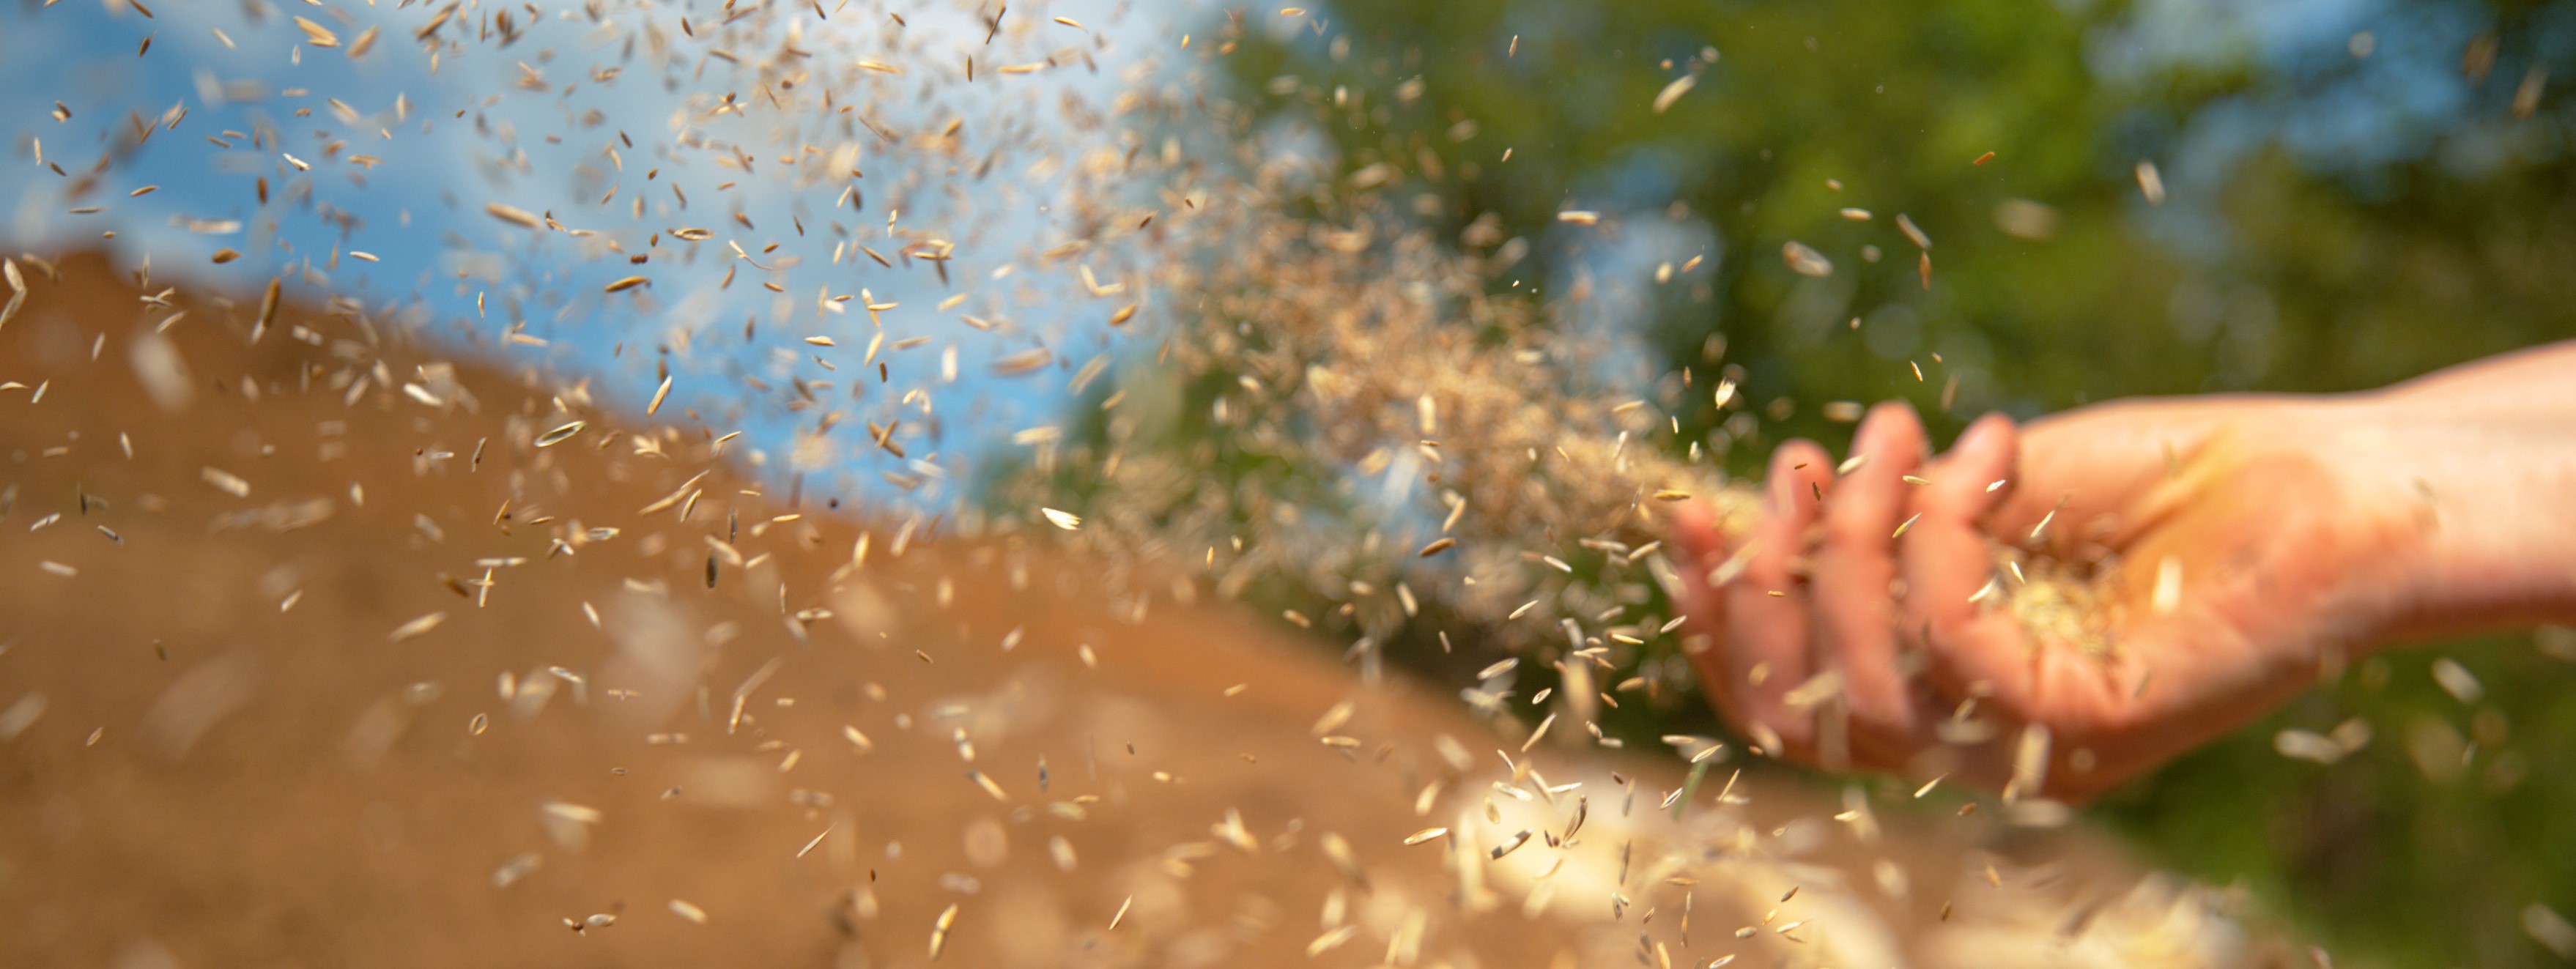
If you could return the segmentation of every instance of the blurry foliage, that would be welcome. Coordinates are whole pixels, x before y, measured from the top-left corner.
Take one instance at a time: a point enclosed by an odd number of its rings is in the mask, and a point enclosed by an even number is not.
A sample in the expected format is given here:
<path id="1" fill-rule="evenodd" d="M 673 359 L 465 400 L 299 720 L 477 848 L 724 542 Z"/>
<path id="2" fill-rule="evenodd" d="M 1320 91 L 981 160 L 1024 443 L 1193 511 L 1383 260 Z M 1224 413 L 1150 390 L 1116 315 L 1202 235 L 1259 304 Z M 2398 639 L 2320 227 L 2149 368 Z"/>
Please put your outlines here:
<path id="1" fill-rule="evenodd" d="M 2434 63 L 2402 62 L 2395 43 L 2354 64 L 2460 88 L 2457 115 L 2434 119 L 2350 104 L 2370 83 L 2352 63 L 2175 65 L 2112 85 L 2089 67 L 2134 28 L 2108 7 L 2083 15 L 2029 2 L 1938 5 L 1897 15 L 1869 5 L 1667 3 L 1470 5 L 1392 2 L 1335 8 L 1325 30 L 1238 52 L 1233 70 L 1249 91 L 1299 84 L 1271 105 L 1337 139 L 1351 170 L 1388 161 L 1442 201 L 1431 221 L 1453 234 L 1489 212 L 1514 236 L 1549 238 L 1562 208 L 1624 213 L 1631 223 L 1679 211 L 1714 233 L 1708 267 L 1664 288 L 1651 330 L 1674 365 L 1698 362 L 1708 333 L 1722 333 L 1756 404 L 1787 395 L 1803 406 L 1764 435 L 1833 434 L 1814 403 L 1902 396 L 1933 412 L 1945 371 L 1964 376 L 1954 426 L 1986 405 L 2029 414 L 2117 396 L 2230 389 L 2355 389 L 2576 332 L 2576 209 L 2565 98 L 2544 97 L 2532 120 L 2510 117 L 2518 83 L 2539 56 L 2576 75 L 2576 10 L 2472 16 Z M 2011 200 L 2034 200 L 2055 212 L 2052 236 L 2038 241 L 2003 232 L 1996 211 Z M 2479 84 L 2461 77 L 2460 52 L 2480 24 L 2501 28 L 2498 57 Z M 1840 271 L 1813 282 L 1789 271 L 1778 253 L 1793 239 L 1822 250 Z M 1914 249 L 1892 224 L 1901 211 L 1933 241 L 1933 287 L 1920 287 Z M 2174 198 L 2151 212 L 2131 174 L 2138 160 L 2158 161 Z M 1578 246 L 1537 246 L 1525 275 L 1532 283 L 1583 258 Z M 2275 131 L 2336 110 L 2350 113 L 2349 132 L 2274 140 Z M 1659 116 L 1651 109 L 1658 89 L 1696 70 L 1697 85 Z M 2416 142 L 2380 148 L 2380 164 L 2334 138 Z M 1396 89 L 1418 76 L 1422 95 L 1404 104 Z M 1425 178 L 1425 148 L 1452 177 Z M 1336 109 L 1336 86 L 1368 95 Z M 1873 221 L 1845 220 L 1842 207 L 1870 209 Z M 1922 362 L 1929 381 L 1916 384 L 1906 360 Z"/>
<path id="2" fill-rule="evenodd" d="M 2576 5 L 2417 0 L 2297 13 L 2168 0 L 2123 5 L 1989 1 L 1894 7 L 1878 4 L 1369 0 L 1284 19 L 1268 9 L 1238 11 L 1229 63 L 1241 97 L 1274 123 L 1316 132 L 1423 226 L 1467 249 L 1529 247 L 1492 285 L 1582 295 L 1595 272 L 1645 278 L 1659 261 L 1706 260 L 1659 287 L 1637 326 L 1666 365 L 1741 375 L 1746 403 L 1733 413 L 1684 406 L 1680 441 L 1704 440 L 1746 472 L 1787 436 L 1848 439 L 1820 404 L 1904 397 L 1945 437 L 1986 408 L 2026 417 L 2111 397 L 2227 390 L 2332 391 L 2368 388 L 2511 348 L 2576 336 L 2576 104 Z M 2541 965 L 2552 958 L 2522 934 L 2518 913 L 2533 901 L 2576 910 L 2576 705 L 2564 700 L 2569 670 L 2515 636 L 2374 657 L 2267 720 L 2114 796 L 2094 814 L 2137 835 L 2163 863 L 2218 882 L 2240 881 L 2351 965 Z M 2377 732 L 2369 748 L 2331 767 L 2284 759 L 2272 747 L 2280 728 L 2323 730 L 2358 715 Z M 1596 258 L 1659 221 L 1702 243 L 1621 265 Z M 2443 654 L 2479 673 L 2487 695 L 2467 705 L 2434 687 L 2426 669 Z M 1780 255 L 1791 240 L 1816 248 L 1837 267 L 1824 279 L 1794 274 Z M 1896 214 L 1921 225 L 1932 242 L 1929 290 Z M 2151 206 L 2135 172 L 2154 161 L 2170 197 Z M 1695 84 L 1658 115 L 1655 95 L 1688 73 Z M 1578 230 L 1557 219 L 1563 210 L 1601 211 L 1603 224 Z"/>
<path id="3" fill-rule="evenodd" d="M 2567 914 L 2575 896 L 2567 860 L 2576 856 L 2576 706 L 2566 699 L 2574 666 L 2533 650 L 2528 636 L 2485 637 L 2432 649 L 2395 650 L 2370 658 L 2238 735 L 2108 799 L 2100 813 L 2152 845 L 2159 860 L 2213 881 L 2239 880 L 2303 928 L 2334 946 L 2339 965 L 2551 965 L 2557 962 L 2523 935 L 2523 907 L 2537 900 Z M 2330 767 L 2285 759 L 2271 746 L 2276 732 L 2289 727 L 2323 732 L 2355 716 L 2373 727 L 2371 745 Z M 2465 704 L 2437 687 L 2428 669 L 2446 655 L 2474 673 L 2484 690 L 2480 700 Z"/>

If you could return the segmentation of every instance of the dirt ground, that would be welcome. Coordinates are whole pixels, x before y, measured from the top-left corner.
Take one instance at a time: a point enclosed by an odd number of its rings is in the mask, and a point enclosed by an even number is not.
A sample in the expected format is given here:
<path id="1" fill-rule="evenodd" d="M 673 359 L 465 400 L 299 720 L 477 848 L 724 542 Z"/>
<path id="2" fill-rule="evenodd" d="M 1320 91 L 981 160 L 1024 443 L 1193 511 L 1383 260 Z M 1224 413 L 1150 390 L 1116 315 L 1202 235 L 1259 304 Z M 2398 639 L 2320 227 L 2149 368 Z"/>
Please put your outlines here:
<path id="1" fill-rule="evenodd" d="M 2247 938 L 2211 892 L 2141 873 L 2085 831 L 2014 832 L 1983 814 L 1881 812 L 1758 774 L 1722 805 L 1711 783 L 1676 822 L 1657 807 L 1682 780 L 1671 750 L 1614 752 L 1523 739 L 1423 685 L 1363 683 L 1334 653 L 1197 598 L 1205 585 L 1059 557 L 1034 536 L 940 537 L 927 523 L 870 522 L 868 560 L 853 564 L 862 518 L 761 493 L 697 429 L 641 431 L 549 377 L 433 356 L 358 313 L 286 309 L 260 327 L 260 298 L 153 300 L 94 256 L 25 268 L 31 297 L 1 342 L 0 484 L 0 965 L 152 967 L 831 965 L 1699 965 L 1730 955 L 1760 966 L 2254 964 L 2282 950 Z M 578 417 L 582 431 L 542 449 L 537 437 Z"/>

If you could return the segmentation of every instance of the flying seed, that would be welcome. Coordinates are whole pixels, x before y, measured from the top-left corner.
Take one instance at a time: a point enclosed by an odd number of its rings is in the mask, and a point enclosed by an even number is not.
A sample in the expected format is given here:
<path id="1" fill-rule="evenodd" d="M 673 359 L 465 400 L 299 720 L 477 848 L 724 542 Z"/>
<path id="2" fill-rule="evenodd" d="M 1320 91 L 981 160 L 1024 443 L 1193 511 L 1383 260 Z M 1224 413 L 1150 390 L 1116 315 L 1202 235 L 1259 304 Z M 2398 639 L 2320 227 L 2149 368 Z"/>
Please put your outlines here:
<path id="1" fill-rule="evenodd" d="M 1782 250 L 1784 261 L 1792 271 L 1805 276 L 1822 278 L 1832 274 L 1834 268 L 1832 262 L 1816 250 L 1802 243 L 1791 241 L 1784 244 Z"/>
<path id="2" fill-rule="evenodd" d="M 2159 560 L 2151 597 L 2151 607 L 2153 614 L 2160 616 L 2172 615 L 2179 606 L 2182 580 L 2182 562 L 2171 556 L 2165 556 Z"/>
<path id="3" fill-rule="evenodd" d="M 800 859 L 808 854 L 826 838 L 834 830 L 830 825 L 807 842 L 793 856 Z"/>
<path id="4" fill-rule="evenodd" d="M 541 448 L 549 447 L 567 440 L 577 435 L 587 427 L 586 421 L 576 420 L 551 429 L 538 436 L 534 441 L 534 446 Z"/>
<path id="5" fill-rule="evenodd" d="M 1927 234 L 1906 214 L 1900 212 L 1896 218 L 1896 223 L 1901 233 L 1920 250 L 1928 251 L 1932 246 Z"/>
<path id="6" fill-rule="evenodd" d="M 950 903 L 936 919 L 929 941 L 928 954 L 931 960 L 936 961 L 942 953 L 959 909 L 959 903 Z"/>
<path id="7" fill-rule="evenodd" d="M 1664 113 L 1684 95 L 1688 93 L 1696 83 L 1696 75 L 1683 75 L 1664 86 L 1654 98 L 1652 106 L 1653 113 L 1659 115 Z"/>
<path id="8" fill-rule="evenodd" d="M 523 227 L 532 229 L 541 227 L 541 223 L 537 216 L 522 209 L 500 203 L 489 203 L 485 208 L 486 212 L 499 220 Z"/>
<path id="9" fill-rule="evenodd" d="M 389 635 L 389 643 L 400 643 L 427 633 L 436 628 L 446 620 L 447 614 L 443 612 L 432 612 L 418 617 L 403 624 L 392 631 Z"/>
<path id="10" fill-rule="evenodd" d="M 656 414 L 666 399 L 672 387 L 672 378 L 666 375 L 660 383 L 649 404 L 646 413 L 649 417 Z"/>

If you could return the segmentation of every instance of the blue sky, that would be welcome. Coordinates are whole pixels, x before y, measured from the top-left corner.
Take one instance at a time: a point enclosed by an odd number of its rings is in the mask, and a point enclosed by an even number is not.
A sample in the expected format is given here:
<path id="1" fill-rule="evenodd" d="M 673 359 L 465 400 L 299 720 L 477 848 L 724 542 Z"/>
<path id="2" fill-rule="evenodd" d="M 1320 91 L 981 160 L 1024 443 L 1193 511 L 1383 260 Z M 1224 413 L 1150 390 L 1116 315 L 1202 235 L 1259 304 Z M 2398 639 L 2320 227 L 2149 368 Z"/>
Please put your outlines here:
<path id="1" fill-rule="evenodd" d="M 794 463 L 892 498 L 877 472 L 893 470 L 930 482 L 908 497 L 936 506 L 956 497 L 965 454 L 1007 446 L 1013 432 L 1059 421 L 1072 370 L 1117 346 L 1104 320 L 1140 292 L 1096 296 L 1075 280 L 1088 265 L 1106 290 L 1121 280 L 1109 254 L 1043 261 L 1039 251 L 1074 234 L 1066 193 L 1100 190 L 1080 166 L 1116 144 L 1117 127 L 1068 120 L 1107 113 L 1130 84 L 1189 85 L 1197 69 L 1178 44 L 1198 13 L 1182 2 L 1015 3 L 988 44 L 984 13 L 966 5 L 842 3 L 825 18 L 795 6 L 725 24 L 718 3 L 562 7 L 530 20 L 526 7 L 461 7 L 440 36 L 465 38 L 432 54 L 414 36 L 442 5 L 148 0 L 151 16 L 125 2 L 67 1 L 0 14 L 0 133 L 10 140 L 0 191 L 0 243 L 18 251 L 106 244 L 130 265 L 149 257 L 156 278 L 253 290 L 280 273 L 307 298 L 352 294 L 452 345 L 479 345 L 513 362 L 541 362 L 634 411 L 654 392 L 656 348 L 673 347 L 674 390 L 663 419 L 695 406 L 717 433 L 740 429 L 772 471 Z M 947 430 L 937 454 L 891 463 L 846 428 L 899 411 L 920 427 L 925 396 Z M 82 199 L 67 194 L 112 145 L 177 108 L 187 113 L 109 166 Z M 879 350 L 893 381 L 854 403 L 848 395 L 872 339 L 894 348 L 915 337 L 920 346 Z M 1027 377 L 995 377 L 991 361 L 1044 346 L 1056 363 Z M 799 447 L 799 434 L 828 408 L 849 411 L 830 448 Z M 781 408 L 790 379 L 833 383 L 804 414 Z M 567 232 L 518 226 L 489 213 L 491 203 L 554 216 Z M 472 37 L 507 11 L 521 38 L 505 46 Z M 932 263 L 900 252 L 953 243 L 945 284 Z M 634 273 L 651 285 L 609 295 L 604 284 Z M 643 252 L 659 232 L 652 263 L 632 266 L 620 253 Z M 371 26 L 377 37 L 362 58 L 348 56 Z M 816 86 L 832 87 L 840 112 L 820 105 Z M 709 231 L 695 244 L 671 236 L 682 227 Z M 208 258 L 226 247 L 244 255 L 220 267 Z M 546 342 L 500 342 L 510 328 Z"/>

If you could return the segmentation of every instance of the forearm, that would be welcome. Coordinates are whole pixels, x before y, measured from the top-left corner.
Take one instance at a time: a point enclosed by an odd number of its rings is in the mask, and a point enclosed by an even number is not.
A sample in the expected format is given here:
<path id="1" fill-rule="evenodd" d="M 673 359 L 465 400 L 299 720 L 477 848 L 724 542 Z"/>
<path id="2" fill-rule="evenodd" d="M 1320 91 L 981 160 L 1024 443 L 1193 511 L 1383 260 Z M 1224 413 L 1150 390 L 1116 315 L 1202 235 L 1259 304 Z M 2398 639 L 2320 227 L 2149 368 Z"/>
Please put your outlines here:
<path id="1" fill-rule="evenodd" d="M 2403 526 L 2415 535 L 2406 550 L 2407 602 L 2393 623 L 2392 636 L 2410 637 L 2510 627 L 2543 621 L 2576 619 L 2576 343 L 2563 343 L 2458 367 L 2354 399 L 2355 479 L 2406 508 Z"/>

